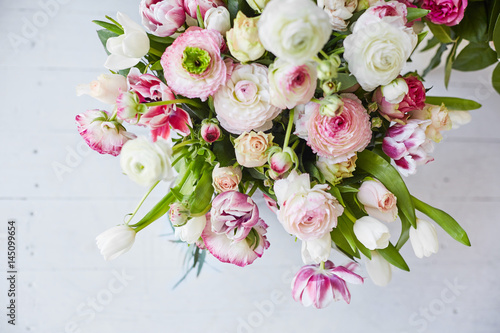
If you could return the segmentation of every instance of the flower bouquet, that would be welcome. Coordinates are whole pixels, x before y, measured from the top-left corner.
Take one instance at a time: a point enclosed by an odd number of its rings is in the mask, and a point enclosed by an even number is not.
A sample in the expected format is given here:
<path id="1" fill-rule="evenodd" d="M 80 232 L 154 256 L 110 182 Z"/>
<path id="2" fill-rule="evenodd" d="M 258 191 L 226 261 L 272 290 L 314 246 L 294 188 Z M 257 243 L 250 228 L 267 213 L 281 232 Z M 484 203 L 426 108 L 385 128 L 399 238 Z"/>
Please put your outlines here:
<path id="1" fill-rule="evenodd" d="M 325 307 L 333 300 L 351 301 L 347 283 L 363 283 L 363 278 L 355 272 L 358 259 L 367 257 L 367 272 L 377 285 L 386 285 L 391 277 L 391 266 L 408 271 L 408 266 L 399 251 L 409 240 L 417 257 L 429 256 L 439 250 L 435 223 L 457 241 L 470 246 L 467 234 L 450 215 L 410 195 L 402 176 L 414 174 L 420 166 L 432 161 L 433 145 L 442 139 L 442 132 L 469 120 L 468 110 L 481 106 L 472 100 L 428 96 L 422 77 L 415 72 L 402 74 L 405 64 L 427 33 L 423 28 L 427 23 L 435 37 L 428 42 L 445 48 L 452 42 L 456 53 L 459 36 L 452 26 L 464 19 L 466 0 L 383 1 L 329 0 L 316 2 L 309 0 L 141 0 L 142 27 L 121 12 L 106 21 L 94 21 L 103 28 L 97 32 L 108 54 L 105 66 L 111 73 L 101 75 L 95 82 L 77 87 L 78 94 L 88 94 L 113 107 L 112 111 L 90 110 L 76 116 L 78 130 L 90 147 L 99 153 L 118 156 L 123 173 L 146 189 L 146 194 L 124 224 L 111 228 L 97 237 L 97 244 L 106 260 L 114 259 L 132 248 L 137 233 L 166 214 L 178 240 L 189 244 L 190 267 L 201 269 L 207 252 L 223 262 L 243 267 L 261 257 L 270 245 L 267 228 L 280 228 L 301 242 L 304 265 L 292 282 L 293 298 L 306 306 Z M 162 180 L 170 183 L 165 195 L 149 212 L 135 222 L 134 217 L 148 195 Z M 278 222 L 262 220 L 254 195 L 263 195 L 268 208 L 275 212 Z M 350 262 L 341 266 L 329 260 L 332 249 L 343 253 Z M 401 235 L 392 240 L 387 224 L 401 222 Z M 150 136 L 135 136 L 129 128 L 149 131 Z M 416 218 L 416 210 L 428 216 L 428 220 Z M 442 32 L 448 32 L 451 42 L 444 39 Z"/>

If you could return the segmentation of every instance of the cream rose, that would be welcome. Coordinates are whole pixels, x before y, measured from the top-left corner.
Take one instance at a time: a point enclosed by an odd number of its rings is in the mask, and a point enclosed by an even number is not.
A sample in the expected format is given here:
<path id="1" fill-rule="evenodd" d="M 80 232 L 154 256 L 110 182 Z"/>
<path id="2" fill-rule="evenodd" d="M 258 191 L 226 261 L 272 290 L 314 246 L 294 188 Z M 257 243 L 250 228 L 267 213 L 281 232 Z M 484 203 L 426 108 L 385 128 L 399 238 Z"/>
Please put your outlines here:
<path id="1" fill-rule="evenodd" d="M 213 185 L 214 189 L 219 193 L 229 191 L 238 191 L 238 186 L 240 182 L 242 177 L 242 173 L 240 168 L 236 167 L 220 167 L 220 164 L 217 164 L 214 169 L 212 173 L 212 177 Z"/>
<path id="2" fill-rule="evenodd" d="M 261 44 L 258 33 L 257 23 L 259 19 L 258 17 L 254 18 L 248 18 L 240 11 L 237 15 L 234 21 L 234 27 L 226 33 L 227 37 L 227 44 L 230 51 L 231 55 L 241 62 L 247 62 L 259 59 L 265 52 L 264 46 Z"/>
<path id="3" fill-rule="evenodd" d="M 272 146 L 273 134 L 266 134 L 262 132 L 251 132 L 247 133 L 245 132 L 238 137 L 235 141 L 234 144 L 237 161 L 239 164 L 245 167 L 250 168 L 263 166 L 267 161 L 268 158 L 267 149 Z"/>
<path id="4" fill-rule="evenodd" d="M 151 186 L 156 182 L 162 180 L 171 180 L 174 176 L 174 172 L 172 168 L 171 161 L 172 152 L 171 148 L 167 142 L 161 139 L 155 142 L 151 142 L 145 137 L 140 137 L 136 139 L 127 141 L 121 150 L 120 163 L 123 173 L 129 176 L 132 180 L 140 185 L 147 186 Z"/>

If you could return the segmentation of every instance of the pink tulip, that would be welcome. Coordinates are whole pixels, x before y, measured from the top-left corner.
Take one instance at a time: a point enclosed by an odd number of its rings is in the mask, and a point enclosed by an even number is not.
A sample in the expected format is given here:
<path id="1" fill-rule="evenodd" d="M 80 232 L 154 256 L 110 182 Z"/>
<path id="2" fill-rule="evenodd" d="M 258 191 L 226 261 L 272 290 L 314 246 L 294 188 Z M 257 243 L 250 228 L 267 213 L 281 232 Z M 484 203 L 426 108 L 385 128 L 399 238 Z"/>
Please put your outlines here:
<path id="1" fill-rule="evenodd" d="M 336 266 L 330 261 L 326 261 L 323 268 L 318 265 L 307 265 L 301 268 L 292 281 L 292 294 L 295 301 L 299 301 L 306 307 L 312 305 L 317 308 L 323 308 L 329 305 L 333 300 L 337 301 L 343 298 L 348 303 L 350 303 L 351 296 L 346 283 L 361 284 L 365 281 L 363 278 L 353 272 L 358 265 L 352 262 L 345 266 Z"/>

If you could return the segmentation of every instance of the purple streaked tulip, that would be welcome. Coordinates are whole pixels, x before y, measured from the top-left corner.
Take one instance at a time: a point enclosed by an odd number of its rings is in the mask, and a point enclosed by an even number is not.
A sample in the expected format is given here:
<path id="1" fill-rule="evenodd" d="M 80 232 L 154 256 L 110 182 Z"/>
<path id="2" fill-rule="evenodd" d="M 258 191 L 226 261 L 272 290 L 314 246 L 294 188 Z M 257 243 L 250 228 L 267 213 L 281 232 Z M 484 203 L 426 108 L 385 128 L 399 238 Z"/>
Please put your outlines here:
<path id="1" fill-rule="evenodd" d="M 354 263 L 350 263 L 345 266 L 336 266 L 329 260 L 325 262 L 323 269 L 319 264 L 315 265 L 306 265 L 301 268 L 292 281 L 292 294 L 295 301 L 299 301 L 306 307 L 312 305 L 317 308 L 324 308 L 330 304 L 333 300 L 337 301 L 343 298 L 349 305 L 351 296 L 346 283 L 361 284 L 365 281 L 363 278 L 353 272 L 358 265 Z"/>
<path id="2" fill-rule="evenodd" d="M 259 211 L 258 207 L 252 199 L 248 195 L 235 191 L 228 191 L 220 194 L 212 201 L 211 216 L 212 231 L 217 234 L 224 234 L 230 239 L 236 241 L 240 241 L 246 238 L 252 229 L 259 221 Z"/>
<path id="3" fill-rule="evenodd" d="M 396 124 L 390 127 L 387 131 L 386 136 L 383 140 L 382 150 L 391 158 L 394 159 L 397 169 L 405 176 L 416 173 L 416 167 L 427 163 L 433 161 L 432 157 L 428 156 L 428 153 L 432 152 L 433 148 L 432 142 L 426 136 L 426 129 L 431 124 L 431 120 L 427 120 L 409 119 L 406 125 L 400 124 Z"/>

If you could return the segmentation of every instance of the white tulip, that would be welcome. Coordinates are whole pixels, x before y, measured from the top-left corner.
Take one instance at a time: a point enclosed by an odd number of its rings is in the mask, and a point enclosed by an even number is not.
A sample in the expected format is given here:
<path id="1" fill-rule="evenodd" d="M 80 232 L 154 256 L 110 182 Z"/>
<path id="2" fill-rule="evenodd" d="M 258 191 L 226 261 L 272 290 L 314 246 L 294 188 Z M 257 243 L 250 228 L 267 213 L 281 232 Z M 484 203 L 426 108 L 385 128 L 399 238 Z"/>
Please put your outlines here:
<path id="1" fill-rule="evenodd" d="M 452 129 L 457 129 L 463 125 L 468 124 L 471 120 L 471 115 L 469 111 L 460 111 L 448 110 L 448 115 L 451 121 L 452 125 Z"/>
<path id="2" fill-rule="evenodd" d="M 364 246 L 370 250 L 381 249 L 386 248 L 389 244 L 390 234 L 389 230 L 386 225 L 374 218 L 369 216 L 364 216 L 356 221 L 353 228 L 355 235 L 358 239 Z"/>
<path id="3" fill-rule="evenodd" d="M 228 10 L 222 6 L 211 8 L 205 13 L 204 22 L 207 29 L 212 29 L 218 31 L 225 36 L 227 31 L 231 30 L 230 14 Z"/>
<path id="4" fill-rule="evenodd" d="M 146 32 L 141 26 L 133 21 L 125 14 L 118 12 L 117 15 L 117 21 L 121 24 L 124 29 L 124 34 L 116 37 L 112 37 L 107 40 L 106 48 L 110 54 L 107 59 L 104 65 L 107 68 L 115 71 L 129 68 L 134 66 L 149 52 L 150 46 L 150 42 Z"/>
<path id="5" fill-rule="evenodd" d="M 156 182 L 162 180 L 171 180 L 174 176 L 174 172 L 171 163 L 172 150 L 169 144 L 165 140 L 159 139 L 155 142 L 151 142 L 145 137 L 139 137 L 139 138 L 127 141 L 123 146 L 120 156 L 120 163 L 123 173 L 129 176 L 132 180 L 140 185 L 147 186 L 151 186 Z"/>
<path id="6" fill-rule="evenodd" d="M 181 240 L 189 244 L 196 243 L 201 236 L 206 224 L 206 216 L 204 215 L 199 217 L 195 217 L 187 221 L 185 225 L 179 227 L 175 227 L 175 235 Z"/>
<path id="7" fill-rule="evenodd" d="M 409 91 L 409 88 L 404 78 L 397 78 L 388 84 L 381 87 L 382 94 L 387 102 L 392 104 L 396 104 L 401 102 Z"/>
<path id="8" fill-rule="evenodd" d="M 135 239 L 136 231 L 126 225 L 120 225 L 109 229 L 97 236 L 96 241 L 98 247 L 105 260 L 109 261 L 114 259 L 126 252 L 133 246 Z"/>
<path id="9" fill-rule="evenodd" d="M 93 81 L 89 84 L 82 84 L 78 85 L 76 89 L 78 97 L 79 96 L 86 94 L 104 103 L 112 105 L 116 104 L 116 100 L 120 93 L 127 91 L 128 87 L 126 77 L 118 74 L 101 74 L 97 79 Z"/>
<path id="10" fill-rule="evenodd" d="M 410 238 L 411 244 L 415 254 L 419 258 L 428 257 L 432 254 L 438 253 L 439 246 L 436 229 L 433 224 L 425 220 L 417 219 L 417 228 L 410 228 Z"/>
<path id="11" fill-rule="evenodd" d="M 313 263 L 318 264 L 322 262 L 327 261 L 330 255 L 331 249 L 331 238 L 330 233 L 326 233 L 322 238 L 316 239 L 308 241 L 303 241 L 301 253 L 304 264 L 311 264 Z"/>
<path id="12" fill-rule="evenodd" d="M 386 260 L 376 251 L 371 251 L 371 260 L 366 260 L 365 266 L 368 274 L 372 280 L 375 285 L 380 286 L 385 286 L 391 281 L 392 275 L 392 269 L 390 263 Z"/>

